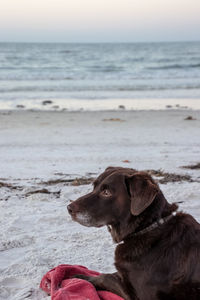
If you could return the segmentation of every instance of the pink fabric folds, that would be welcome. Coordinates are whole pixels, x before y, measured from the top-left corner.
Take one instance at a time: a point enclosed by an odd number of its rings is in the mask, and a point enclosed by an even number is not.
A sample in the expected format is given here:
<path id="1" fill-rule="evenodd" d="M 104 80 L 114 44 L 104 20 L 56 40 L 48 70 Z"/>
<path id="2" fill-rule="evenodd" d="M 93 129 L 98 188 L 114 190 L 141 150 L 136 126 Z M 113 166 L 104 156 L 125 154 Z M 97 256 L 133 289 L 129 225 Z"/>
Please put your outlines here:
<path id="1" fill-rule="evenodd" d="M 124 300 L 119 296 L 107 291 L 97 291 L 92 284 L 84 280 L 76 278 L 70 278 L 76 274 L 80 274 L 92 276 L 96 276 L 100 274 L 100 273 L 90 270 L 83 266 L 75 265 L 70 265 L 64 264 L 58 266 L 47 272 L 42 279 L 40 284 L 40 288 L 50 295 L 52 300 Z"/>

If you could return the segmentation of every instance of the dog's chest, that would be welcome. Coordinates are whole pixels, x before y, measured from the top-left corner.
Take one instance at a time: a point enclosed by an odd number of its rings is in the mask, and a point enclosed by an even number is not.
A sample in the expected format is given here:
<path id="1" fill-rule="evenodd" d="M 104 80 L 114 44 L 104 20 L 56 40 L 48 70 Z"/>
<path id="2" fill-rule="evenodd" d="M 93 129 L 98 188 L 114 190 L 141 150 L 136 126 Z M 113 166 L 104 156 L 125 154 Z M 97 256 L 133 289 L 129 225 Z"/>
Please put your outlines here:
<path id="1" fill-rule="evenodd" d="M 123 280 L 124 285 L 127 292 L 132 298 L 130 299 L 145 300 L 156 300 L 157 289 L 155 287 L 148 285 L 149 277 L 148 278 L 148 273 L 137 264 L 135 263 L 121 262 L 115 264 L 117 269 Z"/>
<path id="2" fill-rule="evenodd" d="M 122 278 L 128 294 L 132 296 L 134 295 L 133 299 L 147 300 L 156 300 L 157 289 L 152 286 L 148 284 L 150 279 L 148 269 L 146 265 L 145 267 L 143 260 L 145 259 L 140 260 L 139 257 L 135 256 L 135 252 L 127 251 L 125 250 L 123 243 L 116 248 L 115 254 L 115 265 L 118 271 Z"/>

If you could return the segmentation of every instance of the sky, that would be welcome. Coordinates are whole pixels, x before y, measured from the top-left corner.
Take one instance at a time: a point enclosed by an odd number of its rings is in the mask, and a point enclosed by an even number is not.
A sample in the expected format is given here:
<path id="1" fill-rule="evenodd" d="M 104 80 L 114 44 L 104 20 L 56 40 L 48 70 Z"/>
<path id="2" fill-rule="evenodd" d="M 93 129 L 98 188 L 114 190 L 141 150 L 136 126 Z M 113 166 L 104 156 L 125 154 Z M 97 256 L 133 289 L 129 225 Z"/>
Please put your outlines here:
<path id="1" fill-rule="evenodd" d="M 177 41 L 200 40 L 200 0 L 0 0 L 0 41 L 33 42 L 133 42 L 166 41 Z"/>

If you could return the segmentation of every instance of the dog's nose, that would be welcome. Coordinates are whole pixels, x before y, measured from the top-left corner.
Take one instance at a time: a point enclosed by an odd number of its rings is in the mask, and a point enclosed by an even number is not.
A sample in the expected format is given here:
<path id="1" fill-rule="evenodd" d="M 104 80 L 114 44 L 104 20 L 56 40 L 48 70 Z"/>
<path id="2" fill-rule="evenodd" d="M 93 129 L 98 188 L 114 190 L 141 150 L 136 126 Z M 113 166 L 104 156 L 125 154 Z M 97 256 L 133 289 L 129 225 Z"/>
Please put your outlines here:
<path id="1" fill-rule="evenodd" d="M 71 205 L 70 203 L 67 207 L 67 209 L 70 215 L 71 214 L 74 212 L 74 211 L 72 203 Z"/>

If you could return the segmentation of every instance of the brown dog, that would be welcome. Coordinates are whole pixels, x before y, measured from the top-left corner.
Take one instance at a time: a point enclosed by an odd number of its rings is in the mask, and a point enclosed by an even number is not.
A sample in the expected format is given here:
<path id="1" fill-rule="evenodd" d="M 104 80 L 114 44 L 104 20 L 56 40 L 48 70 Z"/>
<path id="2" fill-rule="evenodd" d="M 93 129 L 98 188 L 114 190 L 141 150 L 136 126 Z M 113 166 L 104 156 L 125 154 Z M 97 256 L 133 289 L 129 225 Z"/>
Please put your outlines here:
<path id="1" fill-rule="evenodd" d="M 168 203 L 155 181 L 146 173 L 126 168 L 108 167 L 94 182 L 94 188 L 92 192 L 82 197 L 68 205 L 68 211 L 74 220 L 85 226 L 92 226 L 99 227 L 107 225 L 114 241 L 118 244 L 115 251 L 115 264 L 117 272 L 113 274 L 103 274 L 96 277 L 76 276 L 90 281 L 97 289 L 112 291 L 127 300 L 200 300 L 200 224 L 196 222 L 192 216 L 181 212 L 176 213 L 177 205 Z"/>

